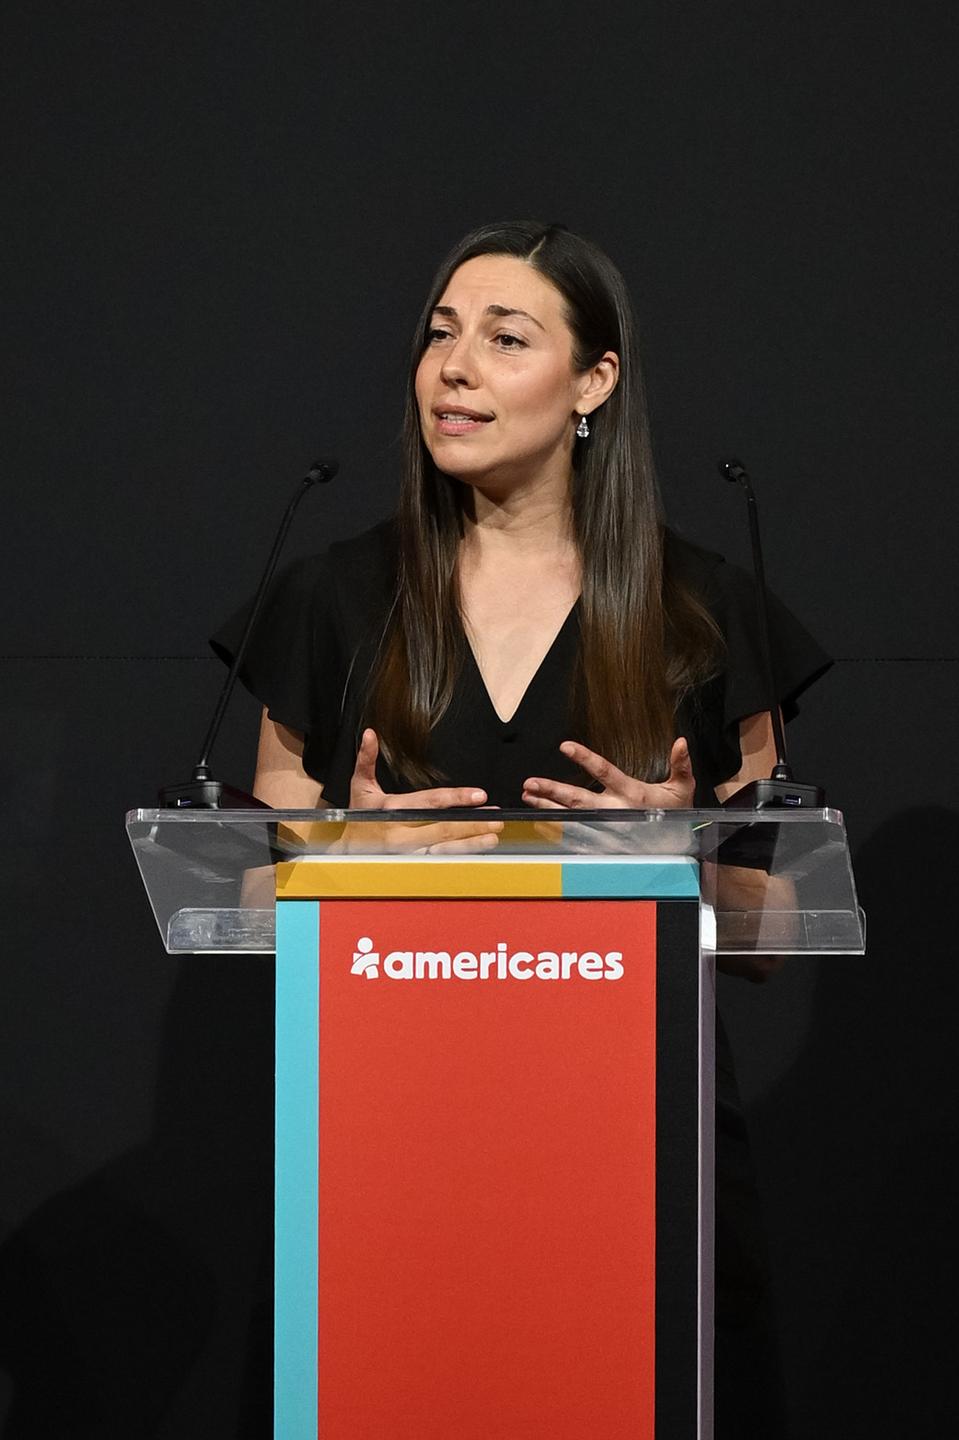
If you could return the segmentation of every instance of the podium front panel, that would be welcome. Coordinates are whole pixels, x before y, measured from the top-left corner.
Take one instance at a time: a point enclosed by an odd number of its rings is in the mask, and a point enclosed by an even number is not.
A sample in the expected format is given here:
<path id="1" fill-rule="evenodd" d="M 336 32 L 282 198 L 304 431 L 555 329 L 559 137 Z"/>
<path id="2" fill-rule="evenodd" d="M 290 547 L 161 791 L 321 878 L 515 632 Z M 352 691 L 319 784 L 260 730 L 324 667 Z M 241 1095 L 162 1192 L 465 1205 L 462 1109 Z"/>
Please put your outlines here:
<path id="1" fill-rule="evenodd" d="M 698 876 L 690 860 L 461 861 L 450 859 L 331 860 L 280 867 L 277 914 L 276 1431 L 285 1440 L 513 1440 L 675 1440 L 710 1434 L 711 1312 L 711 975 L 701 962 Z"/>

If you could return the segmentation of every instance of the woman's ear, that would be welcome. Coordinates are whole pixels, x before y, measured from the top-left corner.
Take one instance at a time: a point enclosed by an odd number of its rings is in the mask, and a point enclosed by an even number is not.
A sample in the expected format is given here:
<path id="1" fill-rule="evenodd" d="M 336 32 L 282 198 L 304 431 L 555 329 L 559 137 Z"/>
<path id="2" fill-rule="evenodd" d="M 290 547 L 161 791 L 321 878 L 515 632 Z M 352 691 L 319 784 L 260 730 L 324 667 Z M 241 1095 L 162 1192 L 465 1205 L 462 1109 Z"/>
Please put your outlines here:
<path id="1" fill-rule="evenodd" d="M 615 352 L 607 351 L 596 364 L 582 374 L 578 394 L 577 409 L 584 414 L 590 414 L 607 400 L 615 388 L 619 379 L 620 365 L 619 358 Z"/>

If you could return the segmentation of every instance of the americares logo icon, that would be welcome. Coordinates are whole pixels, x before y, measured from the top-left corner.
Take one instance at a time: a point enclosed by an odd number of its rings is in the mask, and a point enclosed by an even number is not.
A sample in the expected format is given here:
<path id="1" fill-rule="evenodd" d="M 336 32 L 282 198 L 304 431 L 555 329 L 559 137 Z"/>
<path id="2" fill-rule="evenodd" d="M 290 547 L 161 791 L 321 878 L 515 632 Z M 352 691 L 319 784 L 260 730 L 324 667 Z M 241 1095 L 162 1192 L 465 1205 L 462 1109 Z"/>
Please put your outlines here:
<path id="1" fill-rule="evenodd" d="M 368 979 L 378 978 L 379 971 L 380 957 L 373 947 L 373 941 L 368 937 L 361 937 L 357 941 L 353 956 L 353 962 L 351 968 L 351 974 L 362 974 Z"/>
<path id="2" fill-rule="evenodd" d="M 392 980 L 517 980 L 568 981 L 572 979 L 616 981 L 625 974 L 622 951 L 543 951 L 512 950 L 506 942 L 500 940 L 492 950 L 450 952 L 445 950 L 393 950 L 382 958 L 368 935 L 357 939 L 350 973 L 375 980 L 382 975 Z"/>

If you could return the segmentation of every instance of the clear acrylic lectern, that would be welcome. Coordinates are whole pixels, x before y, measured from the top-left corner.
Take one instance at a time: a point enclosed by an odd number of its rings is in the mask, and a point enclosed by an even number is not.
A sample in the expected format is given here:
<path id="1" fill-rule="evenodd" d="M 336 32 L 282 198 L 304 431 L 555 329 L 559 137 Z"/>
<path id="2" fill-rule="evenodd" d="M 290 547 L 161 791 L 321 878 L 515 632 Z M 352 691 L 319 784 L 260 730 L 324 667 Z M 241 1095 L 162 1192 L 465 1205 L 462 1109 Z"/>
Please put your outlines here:
<path id="1" fill-rule="evenodd" d="M 707 1440 L 712 1433 L 713 1006 L 715 956 L 862 954 L 864 938 L 841 814 L 815 811 L 496 812 L 503 825 L 494 849 L 479 850 L 470 834 L 478 812 L 131 811 L 126 826 L 164 945 L 171 954 L 276 951 L 276 1151 L 275 1436 L 280 1440 L 488 1440 L 494 1434 L 536 1440 Z"/>

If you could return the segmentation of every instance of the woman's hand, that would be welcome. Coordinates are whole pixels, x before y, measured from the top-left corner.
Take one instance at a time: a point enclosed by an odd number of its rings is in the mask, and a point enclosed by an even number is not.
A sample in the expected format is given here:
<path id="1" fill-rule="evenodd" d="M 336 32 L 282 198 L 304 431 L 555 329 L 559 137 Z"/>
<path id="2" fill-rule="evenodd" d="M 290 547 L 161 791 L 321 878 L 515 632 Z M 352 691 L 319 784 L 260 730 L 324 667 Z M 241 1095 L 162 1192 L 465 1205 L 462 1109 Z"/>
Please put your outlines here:
<path id="1" fill-rule="evenodd" d="M 522 798 L 525 804 L 542 809 L 578 809 L 627 808 L 631 809 L 690 808 L 693 803 L 695 784 L 687 742 L 679 737 L 671 748 L 669 776 L 661 783 L 647 783 L 628 776 L 603 757 L 576 742 L 564 742 L 560 747 L 561 752 L 577 764 L 605 788 L 600 792 L 539 777 L 531 778 L 524 782 Z"/>
<path id="2" fill-rule="evenodd" d="M 371 844 L 378 849 L 419 853 L 470 853 L 495 848 L 504 822 L 477 816 L 477 820 L 384 824 L 378 827 L 372 823 L 353 826 L 346 849 L 368 849 Z M 448 809 L 486 806 L 488 796 L 484 790 L 473 787 L 441 787 L 392 795 L 383 790 L 376 776 L 376 764 L 379 751 L 378 738 L 373 729 L 365 729 L 362 735 L 350 787 L 350 808 L 358 810 Z"/>

